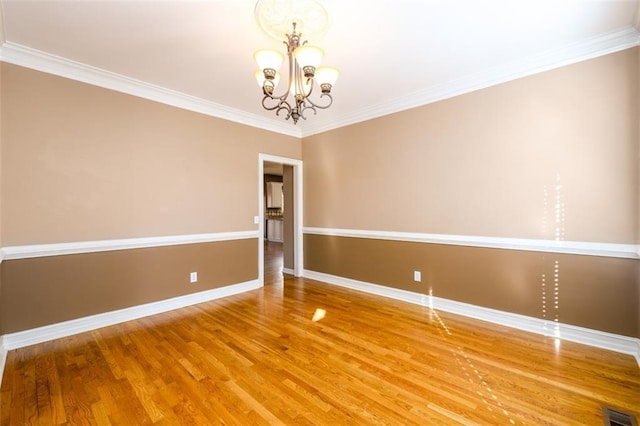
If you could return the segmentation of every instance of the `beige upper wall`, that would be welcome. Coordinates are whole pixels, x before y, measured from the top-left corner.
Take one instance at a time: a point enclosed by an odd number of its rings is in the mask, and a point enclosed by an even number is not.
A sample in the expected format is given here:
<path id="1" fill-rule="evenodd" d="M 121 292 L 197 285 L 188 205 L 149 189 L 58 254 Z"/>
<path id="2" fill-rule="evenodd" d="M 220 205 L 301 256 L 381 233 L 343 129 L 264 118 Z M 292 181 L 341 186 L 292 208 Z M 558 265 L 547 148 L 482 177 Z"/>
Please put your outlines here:
<path id="1" fill-rule="evenodd" d="M 2 124 L 3 120 L 3 114 L 2 114 L 4 102 L 4 98 L 2 95 L 3 69 L 0 65 L 0 247 L 2 247 L 2 175 L 2 149 L 3 151 L 1 140 L 2 142 L 3 128 Z M 2 25 L 0 22 L 0 31 Z M 1 290 L 0 292 L 0 298 L 1 296 Z"/>
<path id="2" fill-rule="evenodd" d="M 2 129 L 2 116 L 3 102 L 4 104 L 1 88 L 2 88 L 3 74 L 3 69 L 0 65 L 0 247 L 2 247 L 2 234 L 1 230 L 2 222 L 2 145 L 1 140 L 3 132 Z M 2 274 L 0 269 L 0 307 L 2 304 L 3 299 L 2 284 Z M 3 321 L 2 316 L 0 311 L 0 333 L 3 329 Z M 0 21 L 2 19 L 0 11 Z M 2 23 L 0 23 L 0 31 L 1 29 Z"/>
<path id="3" fill-rule="evenodd" d="M 302 147 L 297 139 L 233 123 L 4 63 L 0 64 L 2 97 L 0 179 L 2 183 L 0 233 L 2 245 L 30 244 L 254 229 L 253 217 L 257 212 L 257 152 L 263 152 L 305 160 L 305 226 L 310 226 L 532 238 L 554 238 L 556 181 L 562 185 L 559 193 L 564 203 L 564 239 L 574 240 L 631 243 L 640 238 L 638 187 L 638 90 L 640 49 L 635 48 L 385 117 L 303 139 Z"/>
<path id="4" fill-rule="evenodd" d="M 638 170 L 637 180 L 638 188 L 640 188 L 640 48 L 636 49 L 637 54 L 637 72 L 636 89 L 635 96 L 638 101 L 638 104 L 636 108 L 636 116 L 635 118 L 637 126 L 636 128 L 637 150 L 637 172 Z M 637 218 L 637 242 L 640 242 L 640 194 L 637 198 L 638 203 Z M 639 290 L 640 288 L 640 268 L 639 270 Z M 640 9 L 639 9 L 637 18 L 640 19 Z M 640 290 L 639 293 L 640 296 Z"/>
<path id="5" fill-rule="evenodd" d="M 638 192 L 640 192 L 640 106 L 639 105 L 636 111 L 637 134 L 636 132 L 637 144 L 637 172 Z M 639 315 L 638 316 L 638 329 L 640 333 L 640 263 L 638 261 L 636 278 L 637 294 L 637 303 Z M 637 72 L 636 99 L 640 99 L 640 49 L 637 49 Z M 640 196 L 638 196 L 637 225 L 637 241 L 640 245 Z M 640 8 L 638 12 L 637 20 L 640 20 Z"/>
<path id="6" fill-rule="evenodd" d="M 1 178 L 4 183 L 2 195 L 2 242 L 3 246 L 200 233 L 238 231 L 257 229 L 252 218 L 258 214 L 258 153 L 267 153 L 297 159 L 301 158 L 301 141 L 297 139 L 176 108 L 139 98 L 8 64 L 2 62 L 2 147 Z"/>
<path id="7" fill-rule="evenodd" d="M 563 228 L 562 239 L 569 240 L 626 243 L 635 243 L 638 233 L 638 61 L 639 49 L 635 48 L 492 87 L 414 109 L 309 137 L 303 140 L 302 152 L 305 163 L 305 226 L 508 237 L 554 239 L 556 228 Z M 565 214 L 560 224 L 555 223 L 555 213 Z M 557 195 L 561 204 L 556 207 Z"/>

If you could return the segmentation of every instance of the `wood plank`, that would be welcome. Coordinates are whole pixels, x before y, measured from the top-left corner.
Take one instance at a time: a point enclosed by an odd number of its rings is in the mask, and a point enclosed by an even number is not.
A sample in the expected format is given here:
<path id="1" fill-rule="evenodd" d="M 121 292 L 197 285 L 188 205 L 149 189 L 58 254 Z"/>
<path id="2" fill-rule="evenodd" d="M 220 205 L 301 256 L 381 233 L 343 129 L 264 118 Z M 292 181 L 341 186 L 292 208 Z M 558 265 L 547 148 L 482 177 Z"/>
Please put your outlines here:
<path id="1" fill-rule="evenodd" d="M 640 418 L 640 371 L 633 357 L 565 341 L 557 343 L 554 339 L 304 279 L 286 278 L 279 272 L 281 259 L 268 259 L 268 281 L 262 289 L 9 352 L 0 395 L 0 425 L 33 424 L 319 424 L 603 424 L 601 405 L 616 407 Z M 325 310 L 324 318 L 314 321 L 316 309 Z M 267 251 L 278 256 L 278 246 Z"/>

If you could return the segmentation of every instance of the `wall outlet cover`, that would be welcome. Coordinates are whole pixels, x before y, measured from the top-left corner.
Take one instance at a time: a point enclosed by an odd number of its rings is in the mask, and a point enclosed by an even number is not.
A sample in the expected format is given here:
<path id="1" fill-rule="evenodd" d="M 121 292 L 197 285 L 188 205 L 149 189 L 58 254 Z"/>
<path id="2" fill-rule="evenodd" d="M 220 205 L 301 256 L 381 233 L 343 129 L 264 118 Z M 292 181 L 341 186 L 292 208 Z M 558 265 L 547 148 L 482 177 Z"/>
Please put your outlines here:
<path id="1" fill-rule="evenodd" d="M 421 271 L 414 271 L 414 281 L 417 282 L 421 282 Z"/>
<path id="2" fill-rule="evenodd" d="M 198 281 L 198 276 L 197 272 L 191 272 L 190 275 L 190 283 L 194 283 Z"/>

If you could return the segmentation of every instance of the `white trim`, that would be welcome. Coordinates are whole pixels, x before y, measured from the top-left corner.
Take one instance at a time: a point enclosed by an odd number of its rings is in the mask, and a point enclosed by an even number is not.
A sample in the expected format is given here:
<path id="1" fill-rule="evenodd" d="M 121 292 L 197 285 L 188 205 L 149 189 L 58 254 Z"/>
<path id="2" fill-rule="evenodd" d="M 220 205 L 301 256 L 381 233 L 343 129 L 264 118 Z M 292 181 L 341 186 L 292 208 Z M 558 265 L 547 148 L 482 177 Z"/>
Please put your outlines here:
<path id="1" fill-rule="evenodd" d="M 305 270 L 303 277 L 367 293 L 390 298 L 455 314 L 501 325 L 537 334 L 574 342 L 609 350 L 634 356 L 640 367 L 640 339 L 549 321 L 450 300 L 424 294 L 407 291 L 318 272 Z"/>
<path id="2" fill-rule="evenodd" d="M 306 227 L 302 230 L 305 234 L 389 240 L 438 244 L 442 244 L 514 250 L 520 250 L 609 257 L 640 259 L 640 245 L 571 241 L 563 241 L 513 238 L 438 234 L 380 231 L 310 227 Z"/>
<path id="3" fill-rule="evenodd" d="M 265 225 L 265 211 L 264 176 L 264 160 L 262 159 L 262 155 L 258 154 L 258 218 L 259 216 L 258 231 L 259 237 L 258 244 L 258 280 L 261 285 L 264 285 L 264 247 Z"/>
<path id="4" fill-rule="evenodd" d="M 3 247 L 0 251 L 0 256 L 6 260 L 86 253 L 167 246 L 199 243 L 203 243 L 258 238 L 257 230 L 251 231 L 225 232 L 218 233 L 197 234 L 151 237 L 109 240 L 60 243 Z"/>
<path id="5" fill-rule="evenodd" d="M 11 42 L 0 43 L 0 60 L 6 62 L 45 72 L 181 108 L 286 135 L 301 138 L 435 102 L 523 77 L 594 58 L 640 45 L 640 31 L 632 25 L 624 28 L 594 36 L 583 40 L 511 63 L 497 65 L 493 68 L 420 90 L 403 97 L 393 98 L 329 121 L 323 121 L 319 118 L 300 127 L 292 126 L 290 122 L 273 118 L 268 118 L 134 79 Z M 634 25 L 638 26 L 638 16 Z"/>
<path id="6" fill-rule="evenodd" d="M 331 130 L 432 103 L 535 74 L 613 53 L 640 45 L 640 31 L 632 26 L 624 28 L 590 37 L 571 44 L 520 60 L 498 65 L 492 68 L 478 72 L 450 81 L 414 92 L 402 97 L 393 98 L 343 116 L 338 119 L 328 122 L 317 119 L 303 127 L 302 138 Z"/>
<path id="7" fill-rule="evenodd" d="M 173 310 L 237 294 L 261 288 L 257 280 L 245 282 L 177 297 L 160 301 L 90 316 L 5 335 L 3 336 L 4 350 L 11 350 L 84 332 Z"/>
<path id="8" fill-rule="evenodd" d="M 184 109 L 246 125 L 300 138 L 301 130 L 285 121 L 268 118 L 193 96 L 101 69 L 12 42 L 6 42 L 0 45 L 0 60 L 9 63 L 21 66 L 124 93 Z"/>
<path id="9" fill-rule="evenodd" d="M 295 271 L 293 269 L 287 268 L 283 268 L 282 271 L 285 274 L 291 275 L 295 275 Z"/>
<path id="10" fill-rule="evenodd" d="M 6 363 L 7 353 L 7 349 L 4 347 L 3 336 L 0 336 L 0 387 L 2 384 L 4 369 Z"/>

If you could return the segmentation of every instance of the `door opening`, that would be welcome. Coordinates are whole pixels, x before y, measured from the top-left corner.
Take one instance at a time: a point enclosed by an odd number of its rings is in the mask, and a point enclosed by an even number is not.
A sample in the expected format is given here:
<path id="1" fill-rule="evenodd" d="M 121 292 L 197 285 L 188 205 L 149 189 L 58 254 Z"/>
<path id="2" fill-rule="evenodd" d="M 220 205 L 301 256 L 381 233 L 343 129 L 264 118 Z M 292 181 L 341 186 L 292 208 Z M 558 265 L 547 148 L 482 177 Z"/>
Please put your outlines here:
<path id="1" fill-rule="evenodd" d="M 302 161 L 293 159 L 265 154 L 259 154 L 259 180 L 258 184 L 259 202 L 259 253 L 258 257 L 259 267 L 259 281 L 262 286 L 265 282 L 265 243 L 269 244 L 269 239 L 278 242 L 282 240 L 283 272 L 298 277 L 303 275 L 302 208 L 303 204 L 302 191 Z M 279 179 L 268 172 L 276 169 L 271 169 L 275 165 L 281 168 L 282 172 L 281 187 L 278 183 Z M 270 260 L 279 247 L 272 245 L 267 246 L 275 250 L 267 253 Z M 278 192 L 282 186 L 282 194 Z"/>

